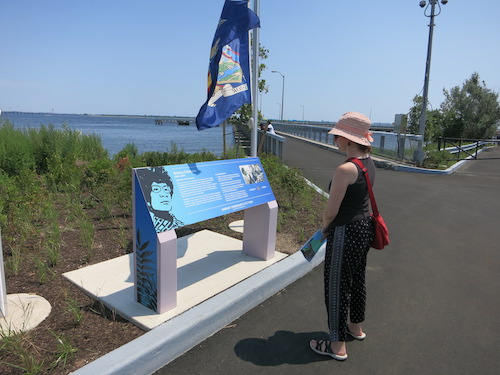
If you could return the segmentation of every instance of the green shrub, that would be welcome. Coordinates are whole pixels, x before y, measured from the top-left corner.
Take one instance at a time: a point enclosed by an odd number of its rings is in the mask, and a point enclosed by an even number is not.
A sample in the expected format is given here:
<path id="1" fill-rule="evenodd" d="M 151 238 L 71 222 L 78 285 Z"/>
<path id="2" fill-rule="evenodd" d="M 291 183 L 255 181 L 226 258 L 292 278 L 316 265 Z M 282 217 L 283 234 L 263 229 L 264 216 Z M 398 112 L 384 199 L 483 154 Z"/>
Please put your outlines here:
<path id="1" fill-rule="evenodd" d="M 139 156 L 137 147 L 136 147 L 134 143 L 127 143 L 124 148 L 117 153 L 114 157 L 116 161 L 118 161 L 124 158 L 128 158 L 130 160 L 134 160 Z"/>
<path id="2" fill-rule="evenodd" d="M 12 194 L 15 193 L 15 189 L 14 180 L 7 175 L 7 174 L 0 169 L 0 228 L 6 228 L 8 220 L 9 212 L 13 203 L 11 202 L 12 198 Z"/>
<path id="3" fill-rule="evenodd" d="M 85 187 L 91 189 L 101 186 L 107 183 L 110 177 L 113 172 L 114 166 L 112 161 L 108 159 L 99 159 L 91 162 L 87 164 L 82 166 L 83 169 L 82 174 L 81 187 Z"/>
<path id="4" fill-rule="evenodd" d="M 23 239 L 29 235 L 32 222 L 31 218 L 39 213 L 39 209 L 44 202 L 37 177 L 31 170 L 23 170 L 18 176 L 11 178 L 0 172 L 0 223 L 7 228 L 3 234 L 7 236 L 12 236 L 11 238 Z"/>
<path id="5" fill-rule="evenodd" d="M 62 130 L 58 130 L 52 125 L 47 126 L 43 125 L 38 129 L 28 129 L 26 132 L 35 164 L 36 171 L 42 175 L 47 175 L 47 181 L 50 187 L 56 191 L 65 191 L 78 188 L 83 177 L 83 172 L 81 166 L 88 162 L 97 160 L 107 158 L 107 152 L 103 147 L 99 136 L 93 135 L 85 135 L 76 130 L 72 130 L 69 126 L 65 124 Z"/>
<path id="6" fill-rule="evenodd" d="M 78 155 L 81 160 L 89 161 L 103 159 L 108 159 L 108 154 L 107 150 L 103 147 L 101 138 L 98 135 L 92 134 L 89 135 L 82 135 L 79 139 L 77 146 L 78 146 Z"/>
<path id="7" fill-rule="evenodd" d="M 150 166 L 160 166 L 164 165 L 185 164 L 201 162 L 217 160 L 219 158 L 214 154 L 203 149 L 201 152 L 189 154 L 180 149 L 180 152 L 174 144 L 171 151 L 167 152 L 147 152 L 143 153 L 141 157 L 145 165 Z"/>
<path id="8" fill-rule="evenodd" d="M 442 169 L 446 169 L 453 164 L 453 156 L 450 152 L 442 150 L 435 150 L 427 153 L 427 155 L 424 161 L 424 167 L 427 168 Z"/>
<path id="9" fill-rule="evenodd" d="M 298 198 L 303 198 L 310 194 L 309 193 L 311 189 L 307 184 L 300 171 L 294 168 L 289 168 L 284 165 L 278 157 L 270 155 L 262 157 L 261 161 L 266 172 L 267 177 L 275 194 L 280 198 L 280 205 L 288 208 L 292 208 Z"/>
<path id="10" fill-rule="evenodd" d="M 16 176 L 23 170 L 29 170 L 34 169 L 35 163 L 31 148 L 26 136 L 21 130 L 14 129 L 13 125 L 6 121 L 0 128 L 0 170 L 2 170 L 9 176 Z"/>

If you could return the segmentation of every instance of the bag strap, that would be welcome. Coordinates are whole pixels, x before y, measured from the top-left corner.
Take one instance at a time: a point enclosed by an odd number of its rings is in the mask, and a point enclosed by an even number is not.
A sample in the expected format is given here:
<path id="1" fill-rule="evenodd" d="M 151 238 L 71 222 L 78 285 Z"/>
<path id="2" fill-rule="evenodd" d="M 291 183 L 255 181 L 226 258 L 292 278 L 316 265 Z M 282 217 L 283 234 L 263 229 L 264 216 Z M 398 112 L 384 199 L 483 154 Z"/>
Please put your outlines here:
<path id="1" fill-rule="evenodd" d="M 357 158 L 352 157 L 346 160 L 354 163 L 358 166 L 359 166 L 363 173 L 366 181 L 369 195 L 371 203 L 372 209 L 374 215 L 378 215 L 379 213 L 378 209 L 374 195 L 372 188 L 371 180 L 370 180 L 367 168 L 365 166 L 362 161 Z"/>

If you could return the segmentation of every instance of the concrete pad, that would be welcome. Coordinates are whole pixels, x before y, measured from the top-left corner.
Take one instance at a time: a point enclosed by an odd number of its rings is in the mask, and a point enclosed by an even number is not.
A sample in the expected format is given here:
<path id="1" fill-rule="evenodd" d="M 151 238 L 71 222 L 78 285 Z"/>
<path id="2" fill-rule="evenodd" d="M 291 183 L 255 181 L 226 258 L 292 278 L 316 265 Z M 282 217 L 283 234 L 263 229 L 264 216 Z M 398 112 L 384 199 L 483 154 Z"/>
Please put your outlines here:
<path id="1" fill-rule="evenodd" d="M 0 336 L 8 336 L 31 330 L 37 326 L 48 317 L 51 311 L 51 305 L 44 297 L 32 294 L 23 293 L 19 294 L 11 294 L 7 295 L 7 316 L 0 315 Z"/>
<path id="2" fill-rule="evenodd" d="M 238 220 L 233 222 L 232 221 L 229 225 L 229 228 L 234 231 L 236 232 L 243 233 L 244 231 L 244 220 Z"/>
<path id="3" fill-rule="evenodd" d="M 206 230 L 198 232 L 178 239 L 178 251 L 177 268 L 178 276 L 177 307 L 164 313 L 159 314 L 136 302 L 133 293 L 133 255 L 130 254 L 63 274 L 65 278 L 72 282 L 93 298 L 98 299 L 122 316 L 143 329 L 150 330 L 257 273 L 288 256 L 277 251 L 274 258 L 265 261 L 248 256 L 242 253 L 242 241 Z"/>
<path id="4" fill-rule="evenodd" d="M 297 252 L 277 262 L 228 289 L 203 302 L 117 349 L 103 356 L 72 373 L 72 375 L 149 375 L 189 350 L 284 288 L 309 272 L 323 262 L 325 250 L 324 244 L 310 263 L 306 261 L 301 252 Z"/>

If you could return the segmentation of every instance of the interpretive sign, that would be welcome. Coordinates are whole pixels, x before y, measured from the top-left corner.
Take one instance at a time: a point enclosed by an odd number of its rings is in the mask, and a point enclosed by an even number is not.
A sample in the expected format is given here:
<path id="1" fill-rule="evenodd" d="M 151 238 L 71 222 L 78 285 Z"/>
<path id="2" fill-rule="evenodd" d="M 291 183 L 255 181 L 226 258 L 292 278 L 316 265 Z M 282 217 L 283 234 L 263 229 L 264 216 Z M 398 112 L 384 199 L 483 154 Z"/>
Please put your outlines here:
<path id="1" fill-rule="evenodd" d="M 154 167 L 137 168 L 133 170 L 133 200 L 135 279 L 136 298 L 138 302 L 158 312 L 175 307 L 175 297 L 170 287 L 174 284 L 176 293 L 176 238 L 175 229 L 180 227 L 237 211 L 245 210 L 245 232 L 243 242 L 243 252 L 267 260 L 273 256 L 275 241 L 277 206 L 275 198 L 262 166 L 258 158 L 246 158 L 219 161 Z M 170 290 L 168 297 L 158 291 L 162 285 Z M 269 242 L 263 246 L 262 239 Z M 259 238 L 260 243 L 256 243 L 255 237 Z"/>
<path id="2" fill-rule="evenodd" d="M 274 196 L 261 164 L 258 158 L 249 158 L 199 163 L 142 168 L 135 169 L 138 179 L 157 233 L 191 224 L 275 200 Z"/>

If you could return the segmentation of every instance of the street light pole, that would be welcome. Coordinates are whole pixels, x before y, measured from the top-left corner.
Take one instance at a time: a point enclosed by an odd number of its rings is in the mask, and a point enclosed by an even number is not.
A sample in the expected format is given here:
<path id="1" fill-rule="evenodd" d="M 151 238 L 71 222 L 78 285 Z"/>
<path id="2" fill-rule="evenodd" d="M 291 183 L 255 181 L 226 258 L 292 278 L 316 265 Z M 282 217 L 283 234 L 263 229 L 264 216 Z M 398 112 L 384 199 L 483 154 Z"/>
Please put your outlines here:
<path id="1" fill-rule="evenodd" d="M 304 106 L 303 105 L 299 105 L 302 107 L 302 121 L 304 121 Z"/>
<path id="2" fill-rule="evenodd" d="M 419 121 L 419 134 L 421 137 L 418 141 L 418 147 L 414 155 L 415 162 L 419 165 L 422 165 L 425 155 L 423 149 L 423 145 L 425 133 L 425 130 L 427 119 L 428 88 L 429 84 L 431 58 L 434 23 L 434 17 L 440 14 L 441 10 L 439 8 L 439 13 L 435 15 L 435 5 L 438 4 L 438 0 L 429 0 L 431 8 L 431 12 L 430 16 L 425 15 L 430 18 L 428 42 L 425 75 L 424 79 L 423 98 L 421 115 Z M 427 5 L 425 0 L 421 0 L 419 5 L 423 8 Z M 441 3 L 444 5 L 449 1 L 447 0 L 441 0 Z"/>
<path id="3" fill-rule="evenodd" d="M 281 75 L 282 77 L 283 82 L 282 83 L 282 93 L 281 110 L 281 121 L 283 121 L 283 115 L 284 99 L 284 95 L 285 81 L 285 77 L 281 72 L 274 70 L 273 69 L 272 73 L 277 73 Z"/>

